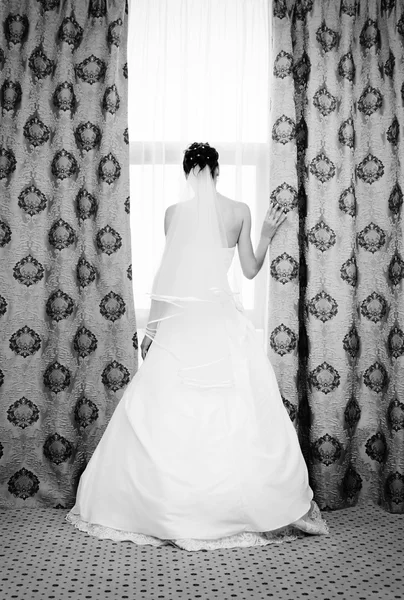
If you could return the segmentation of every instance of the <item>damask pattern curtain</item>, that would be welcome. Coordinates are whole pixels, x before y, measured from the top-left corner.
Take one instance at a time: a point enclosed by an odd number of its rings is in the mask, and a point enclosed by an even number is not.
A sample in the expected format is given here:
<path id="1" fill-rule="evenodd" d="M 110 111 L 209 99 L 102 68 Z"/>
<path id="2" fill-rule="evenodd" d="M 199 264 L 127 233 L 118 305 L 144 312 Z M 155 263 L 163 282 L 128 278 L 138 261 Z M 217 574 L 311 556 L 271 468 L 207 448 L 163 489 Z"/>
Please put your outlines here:
<path id="1" fill-rule="evenodd" d="M 269 324 L 270 357 L 277 372 L 285 404 L 299 432 L 317 501 L 324 510 L 346 507 L 365 500 L 378 503 L 391 512 L 404 513 L 404 261 L 403 234 L 404 20 L 404 0 L 274 0 L 272 4 L 272 54 L 271 107 L 272 147 L 271 153 L 272 201 L 284 205 L 288 212 L 288 224 L 274 239 L 272 249 Z"/>
<path id="2" fill-rule="evenodd" d="M 130 378 L 137 370 L 137 337 L 132 293 L 129 206 L 126 45 L 128 10 L 123 0 L 8 0 L 0 4 L 0 79 L 1 103 L 0 152 L 0 337 L 0 500 L 2 506 L 67 506 L 73 503 L 77 482 Z"/>

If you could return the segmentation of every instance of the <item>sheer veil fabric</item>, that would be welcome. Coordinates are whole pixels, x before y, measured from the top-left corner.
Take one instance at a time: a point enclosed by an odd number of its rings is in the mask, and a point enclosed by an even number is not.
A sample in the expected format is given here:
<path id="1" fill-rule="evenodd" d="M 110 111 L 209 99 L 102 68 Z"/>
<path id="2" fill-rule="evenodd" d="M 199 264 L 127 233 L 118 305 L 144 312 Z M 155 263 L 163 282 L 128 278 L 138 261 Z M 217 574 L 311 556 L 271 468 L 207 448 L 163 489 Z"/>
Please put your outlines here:
<path id="1" fill-rule="evenodd" d="M 225 314 L 227 308 L 234 304 L 233 295 L 237 293 L 230 288 L 227 273 L 227 265 L 223 258 L 223 250 L 227 250 L 227 238 L 210 169 L 207 165 L 202 169 L 196 167 L 189 173 L 181 199 L 174 207 L 174 212 L 167 234 L 166 245 L 159 268 L 154 279 L 151 296 L 152 302 L 151 313 L 146 332 L 156 345 L 162 345 L 167 331 L 158 326 L 160 322 L 172 319 L 169 325 L 173 331 L 187 331 L 186 339 L 180 339 L 176 345 L 170 336 L 171 348 L 164 348 L 175 357 L 178 367 L 178 374 L 184 384 L 205 387 L 217 387 L 234 385 L 231 365 Z"/>

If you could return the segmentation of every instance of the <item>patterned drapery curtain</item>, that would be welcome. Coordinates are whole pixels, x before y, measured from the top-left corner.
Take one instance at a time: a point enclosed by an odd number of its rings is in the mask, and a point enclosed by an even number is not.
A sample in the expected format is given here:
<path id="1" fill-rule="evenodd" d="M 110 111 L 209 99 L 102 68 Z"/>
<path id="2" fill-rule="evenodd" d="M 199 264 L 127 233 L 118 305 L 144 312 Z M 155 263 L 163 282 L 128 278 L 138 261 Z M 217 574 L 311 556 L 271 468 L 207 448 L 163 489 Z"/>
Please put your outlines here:
<path id="1" fill-rule="evenodd" d="M 272 201 L 282 203 L 289 212 L 288 226 L 278 233 L 271 249 L 271 270 L 269 333 L 270 357 L 275 366 L 286 407 L 299 432 L 317 501 L 323 509 L 335 509 L 370 500 L 393 512 L 404 513 L 404 288 L 403 207 L 404 172 L 403 157 L 404 97 L 404 0 L 274 0 L 272 4 L 272 151 L 271 155 Z"/>
<path id="2" fill-rule="evenodd" d="M 130 246 L 127 105 L 127 70 L 126 55 L 128 10 L 123 0 L 5 0 L 0 5 L 0 79 L 1 103 L 0 152 L 0 471 L 0 501 L 2 506 L 67 506 L 73 504 L 77 482 L 127 384 L 137 368 L 137 341 L 131 279 L 131 250 Z"/>

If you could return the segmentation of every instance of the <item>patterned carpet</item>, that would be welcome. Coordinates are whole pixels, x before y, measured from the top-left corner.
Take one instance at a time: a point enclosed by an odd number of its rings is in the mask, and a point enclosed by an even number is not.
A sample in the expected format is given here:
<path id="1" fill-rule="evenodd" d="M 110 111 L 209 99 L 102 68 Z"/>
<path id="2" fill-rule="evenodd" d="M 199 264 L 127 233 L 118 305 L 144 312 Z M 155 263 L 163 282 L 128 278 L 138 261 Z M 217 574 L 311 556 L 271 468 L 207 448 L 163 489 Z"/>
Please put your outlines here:
<path id="1" fill-rule="evenodd" d="M 138 547 L 129 542 L 99 541 L 75 529 L 64 520 L 65 510 L 49 509 L 21 509 L 0 511 L 0 600 L 83 600 L 87 599 L 130 600 L 264 600 L 271 599 L 346 600 L 392 600 L 404 598 L 404 516 L 386 513 L 376 506 L 364 506 L 325 514 L 331 532 L 330 536 L 311 537 L 262 548 L 189 553 L 169 546 L 158 549 L 148 546 Z"/>

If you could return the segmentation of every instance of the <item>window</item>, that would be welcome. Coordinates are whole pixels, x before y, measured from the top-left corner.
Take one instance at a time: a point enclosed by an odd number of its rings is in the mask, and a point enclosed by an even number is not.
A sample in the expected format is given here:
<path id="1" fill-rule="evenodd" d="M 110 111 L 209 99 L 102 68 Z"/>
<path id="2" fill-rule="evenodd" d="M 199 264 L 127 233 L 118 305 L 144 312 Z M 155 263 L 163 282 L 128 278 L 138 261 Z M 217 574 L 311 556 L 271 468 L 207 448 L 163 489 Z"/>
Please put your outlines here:
<path id="1" fill-rule="evenodd" d="M 132 0 L 130 7 L 128 55 L 132 252 L 133 258 L 133 284 L 138 327 L 145 328 L 150 302 L 148 296 L 164 245 L 163 217 L 166 207 L 176 202 L 183 177 L 181 164 L 184 150 L 193 141 L 205 141 L 216 147 L 220 155 L 220 175 L 216 188 L 223 194 L 249 204 L 253 218 L 252 236 L 254 246 L 258 240 L 269 197 L 268 90 L 268 0 Z M 256 329 L 264 329 L 266 303 L 267 269 L 263 269 L 253 281 L 243 280 L 243 304 Z"/>

